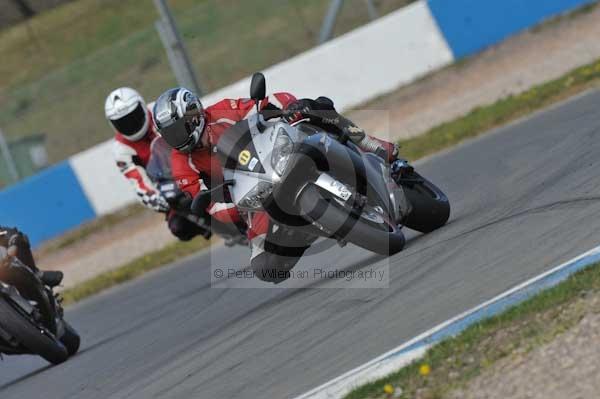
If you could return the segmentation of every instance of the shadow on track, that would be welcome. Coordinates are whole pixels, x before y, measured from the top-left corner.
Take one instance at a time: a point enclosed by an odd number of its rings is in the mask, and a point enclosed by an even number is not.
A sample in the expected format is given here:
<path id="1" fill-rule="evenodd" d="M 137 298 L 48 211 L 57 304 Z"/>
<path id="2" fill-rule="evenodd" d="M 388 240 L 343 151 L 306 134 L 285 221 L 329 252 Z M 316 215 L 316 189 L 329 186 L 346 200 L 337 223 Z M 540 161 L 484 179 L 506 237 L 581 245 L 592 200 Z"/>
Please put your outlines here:
<path id="1" fill-rule="evenodd" d="M 41 368 L 27 374 L 7 383 L 2 385 L 0 385 L 0 391 L 3 391 L 2 390 L 10 387 L 28 379 L 44 372 L 49 369 L 53 367 L 59 367 L 57 366 L 53 366 L 49 364 L 46 366 Z"/>

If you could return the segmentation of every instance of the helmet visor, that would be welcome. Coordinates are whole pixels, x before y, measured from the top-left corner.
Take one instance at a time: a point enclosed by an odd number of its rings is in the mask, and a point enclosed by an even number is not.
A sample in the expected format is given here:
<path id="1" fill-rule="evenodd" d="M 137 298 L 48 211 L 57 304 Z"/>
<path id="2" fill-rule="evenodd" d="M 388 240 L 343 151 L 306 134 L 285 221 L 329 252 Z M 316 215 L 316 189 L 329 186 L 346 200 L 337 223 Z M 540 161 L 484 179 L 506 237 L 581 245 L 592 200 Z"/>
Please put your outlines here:
<path id="1" fill-rule="evenodd" d="M 170 123 L 160 125 L 160 133 L 167 143 L 172 147 L 179 150 L 190 144 L 195 139 L 192 135 L 195 128 L 185 118 L 181 118 L 174 121 L 169 121 Z"/>
<path id="2" fill-rule="evenodd" d="M 131 112 L 127 115 L 121 118 L 114 120 L 110 120 L 111 123 L 118 132 L 126 136 L 130 136 L 136 134 L 143 128 L 146 121 L 147 115 L 146 111 L 140 102 L 137 107 Z"/>

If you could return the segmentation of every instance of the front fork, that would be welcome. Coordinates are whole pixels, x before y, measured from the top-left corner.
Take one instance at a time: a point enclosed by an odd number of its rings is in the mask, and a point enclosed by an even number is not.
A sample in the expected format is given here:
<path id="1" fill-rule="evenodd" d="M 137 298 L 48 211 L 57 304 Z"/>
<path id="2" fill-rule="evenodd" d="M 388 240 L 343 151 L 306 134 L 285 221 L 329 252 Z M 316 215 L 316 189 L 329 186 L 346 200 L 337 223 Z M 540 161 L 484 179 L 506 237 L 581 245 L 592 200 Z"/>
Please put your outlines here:
<path id="1" fill-rule="evenodd" d="M 355 208 L 360 211 L 366 205 L 368 201 L 366 197 L 356 192 L 338 180 L 325 173 L 321 173 L 317 180 L 313 182 L 313 184 L 330 193 L 345 202 L 351 202 Z M 390 215 L 398 225 L 402 222 L 410 212 L 412 208 L 405 195 L 402 187 L 389 178 L 388 181 L 388 190 L 392 207 L 395 212 L 395 215 Z"/>

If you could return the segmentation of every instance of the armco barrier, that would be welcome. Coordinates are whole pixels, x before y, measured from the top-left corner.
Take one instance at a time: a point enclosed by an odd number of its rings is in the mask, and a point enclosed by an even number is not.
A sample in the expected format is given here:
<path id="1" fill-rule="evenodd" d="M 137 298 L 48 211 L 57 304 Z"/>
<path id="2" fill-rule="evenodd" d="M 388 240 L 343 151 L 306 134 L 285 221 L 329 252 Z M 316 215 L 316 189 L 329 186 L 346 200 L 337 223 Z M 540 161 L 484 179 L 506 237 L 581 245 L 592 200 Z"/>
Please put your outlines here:
<path id="1" fill-rule="evenodd" d="M 96 215 L 83 191 L 69 163 L 65 161 L 49 168 L 44 171 L 0 192 L 0 224 L 6 226 L 16 226 L 28 234 L 33 245 L 37 245 L 41 242 L 61 234 L 85 221 L 93 219 Z"/>
<path id="2" fill-rule="evenodd" d="M 472 54 L 544 19 L 588 3 L 593 0 L 420 0 L 364 26 L 265 70 L 269 91 L 289 91 L 300 97 L 313 97 L 327 95 L 333 99 L 340 110 L 354 107 L 451 63 L 456 59 Z M 29 233 L 34 244 L 53 237 L 94 217 L 112 212 L 135 201 L 135 196 L 124 179 L 119 176 L 112 158 L 110 142 L 105 142 L 73 157 L 69 160 L 0 193 L 0 224 L 16 224 Z M 203 97 L 203 102 L 208 105 L 224 98 L 248 97 L 250 77 Z"/>
<path id="3" fill-rule="evenodd" d="M 428 0 L 428 5 L 456 58 L 459 59 L 473 54 L 501 41 L 522 30 L 535 25 L 550 17 L 573 9 L 596 0 Z"/>

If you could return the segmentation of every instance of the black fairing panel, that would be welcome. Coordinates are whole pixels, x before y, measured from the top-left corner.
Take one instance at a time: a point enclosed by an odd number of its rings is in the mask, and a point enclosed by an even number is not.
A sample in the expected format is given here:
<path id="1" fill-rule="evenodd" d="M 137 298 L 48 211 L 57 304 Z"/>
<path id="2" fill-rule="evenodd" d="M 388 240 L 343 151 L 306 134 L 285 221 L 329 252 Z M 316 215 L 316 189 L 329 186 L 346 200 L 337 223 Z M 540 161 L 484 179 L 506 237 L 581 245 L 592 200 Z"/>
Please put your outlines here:
<path id="1" fill-rule="evenodd" d="M 380 168 L 381 162 L 379 158 L 372 154 L 361 154 L 346 145 L 342 144 L 325 134 L 317 134 L 307 137 L 302 143 L 295 144 L 294 159 L 282 179 L 285 182 L 279 185 L 280 190 L 275 190 L 274 195 L 279 199 L 286 198 L 281 203 L 287 203 L 295 197 L 308 181 L 314 181 L 318 176 L 320 171 L 325 172 L 348 185 L 355 187 L 358 192 L 368 197 L 372 203 L 380 205 L 389 216 L 395 214 L 391 209 L 389 193 Z"/>
<path id="2" fill-rule="evenodd" d="M 227 169 L 234 169 L 244 171 L 260 173 L 265 173 L 264 167 L 261 163 L 253 142 L 249 124 L 247 120 L 242 120 L 226 130 L 220 137 L 216 147 L 218 159 L 223 167 Z M 249 168 L 251 158 L 256 158 L 257 162 L 255 166 L 251 171 Z"/>
<path id="3" fill-rule="evenodd" d="M 368 197 L 373 203 L 378 204 L 389 214 L 392 215 L 389 193 L 380 168 L 381 164 L 380 158 L 373 154 L 363 154 L 354 150 L 351 143 L 343 144 L 325 134 L 319 134 L 308 137 L 304 142 L 305 145 L 309 145 L 319 150 L 322 158 L 317 166 L 319 170 L 324 171 L 339 180 L 351 186 L 356 188 L 358 192 Z"/>

